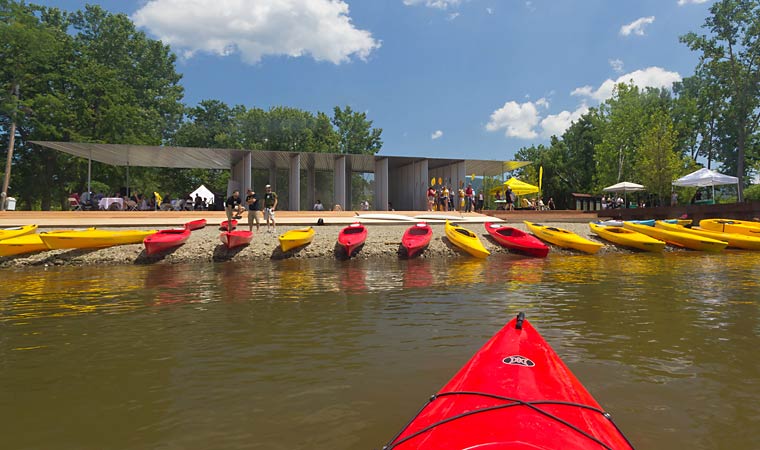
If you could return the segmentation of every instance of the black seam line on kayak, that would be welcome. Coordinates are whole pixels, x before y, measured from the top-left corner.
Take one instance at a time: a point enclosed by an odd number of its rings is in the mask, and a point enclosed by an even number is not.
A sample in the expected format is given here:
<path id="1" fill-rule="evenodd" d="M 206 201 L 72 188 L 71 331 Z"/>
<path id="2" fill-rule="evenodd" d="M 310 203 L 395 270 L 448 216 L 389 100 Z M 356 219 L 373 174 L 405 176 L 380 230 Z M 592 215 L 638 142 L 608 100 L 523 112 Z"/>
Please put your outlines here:
<path id="1" fill-rule="evenodd" d="M 587 409 L 600 414 L 610 422 L 632 449 L 633 447 L 614 422 L 609 414 L 600 409 L 587 405 L 569 402 L 555 401 L 548 400 L 527 402 L 517 399 L 487 393 L 464 391 L 456 391 L 454 392 L 445 392 L 432 396 L 428 401 L 418 412 L 410 422 L 391 440 L 389 444 L 383 447 L 383 450 L 390 450 L 403 443 L 431 430 L 440 425 L 462 418 L 479 413 L 492 411 L 517 406 L 526 406 L 541 414 L 546 416 L 576 431 L 582 435 L 595 442 L 607 450 L 613 450 L 610 446 L 572 424 L 533 405 L 559 405 L 572 406 Z M 394 442 L 413 421 L 418 417 L 421 412 L 435 400 L 440 397 L 453 395 L 477 395 L 512 402 L 507 404 L 488 407 L 470 411 L 438 421 L 396 442 Z"/>

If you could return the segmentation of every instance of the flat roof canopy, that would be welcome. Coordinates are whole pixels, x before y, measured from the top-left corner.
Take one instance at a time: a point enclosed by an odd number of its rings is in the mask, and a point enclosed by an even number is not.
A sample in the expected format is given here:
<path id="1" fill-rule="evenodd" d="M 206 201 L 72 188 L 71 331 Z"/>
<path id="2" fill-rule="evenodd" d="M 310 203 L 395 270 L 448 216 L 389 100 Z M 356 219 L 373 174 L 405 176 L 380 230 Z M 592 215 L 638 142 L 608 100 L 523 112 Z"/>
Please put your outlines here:
<path id="1" fill-rule="evenodd" d="M 229 170 L 249 153 L 252 157 L 252 167 L 257 168 L 267 168 L 286 169 L 290 167 L 290 159 L 296 155 L 300 155 L 302 168 L 324 171 L 334 170 L 335 160 L 341 157 L 346 157 L 352 171 L 373 173 L 375 169 L 375 161 L 388 158 L 390 168 L 400 167 L 415 162 L 427 160 L 429 169 L 447 166 L 464 161 L 467 175 L 474 174 L 478 176 L 496 176 L 532 163 L 521 161 L 508 161 L 432 158 L 400 156 L 297 152 L 257 150 L 178 147 L 118 144 L 109 144 L 39 141 L 32 141 L 33 144 L 59 151 L 79 157 L 96 161 L 115 166 L 217 169 Z"/>

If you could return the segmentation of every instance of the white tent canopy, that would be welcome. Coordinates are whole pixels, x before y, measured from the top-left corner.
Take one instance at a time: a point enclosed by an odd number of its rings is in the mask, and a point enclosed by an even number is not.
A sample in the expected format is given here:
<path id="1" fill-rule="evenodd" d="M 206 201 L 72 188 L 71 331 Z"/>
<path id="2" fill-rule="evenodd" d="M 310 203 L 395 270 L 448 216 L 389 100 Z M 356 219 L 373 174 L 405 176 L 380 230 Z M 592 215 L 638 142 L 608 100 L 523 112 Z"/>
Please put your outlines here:
<path id="1" fill-rule="evenodd" d="M 199 195 L 204 201 L 207 205 L 214 204 L 214 195 L 205 185 L 201 185 L 194 191 L 190 195 L 191 198 L 195 199 L 196 195 Z"/>
<path id="2" fill-rule="evenodd" d="M 608 192 L 623 192 L 623 193 L 640 191 L 645 190 L 645 187 L 642 185 L 630 182 L 621 182 L 614 185 L 610 186 L 604 188 L 603 191 Z"/>
<path id="3" fill-rule="evenodd" d="M 738 184 L 738 178 L 736 177 L 725 175 L 706 168 L 702 168 L 677 180 L 672 183 L 674 186 L 689 187 L 701 187 L 721 185 Z"/>

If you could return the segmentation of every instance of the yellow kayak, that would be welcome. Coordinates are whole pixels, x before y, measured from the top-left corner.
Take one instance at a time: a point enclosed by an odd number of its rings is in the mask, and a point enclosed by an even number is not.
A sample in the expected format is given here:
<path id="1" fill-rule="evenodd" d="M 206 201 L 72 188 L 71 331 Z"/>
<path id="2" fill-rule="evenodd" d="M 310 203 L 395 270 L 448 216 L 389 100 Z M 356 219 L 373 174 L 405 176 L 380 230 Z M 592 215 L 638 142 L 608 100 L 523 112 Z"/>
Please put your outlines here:
<path id="1" fill-rule="evenodd" d="M 58 232 L 50 233 L 40 233 L 39 235 L 42 240 L 49 249 L 69 249 L 102 248 L 118 245 L 133 244 L 142 244 L 146 237 L 156 233 L 156 230 L 145 231 L 139 230 L 109 231 L 91 228 L 87 230 Z"/>
<path id="2" fill-rule="evenodd" d="M 9 256 L 49 250 L 40 238 L 39 234 L 28 234 L 12 238 L 0 240 L 0 256 Z"/>
<path id="3" fill-rule="evenodd" d="M 707 230 L 720 232 L 733 233 L 756 237 L 760 237 L 760 222 L 755 222 L 727 219 L 702 219 L 699 223 L 700 228 Z"/>
<path id="4" fill-rule="evenodd" d="M 2 229 L 0 229 L 0 240 L 3 240 L 17 237 L 33 233 L 35 233 L 37 229 L 37 225 L 28 225 L 26 226 L 17 227 Z"/>
<path id="5" fill-rule="evenodd" d="M 664 229 L 625 221 L 624 227 L 650 236 L 676 246 L 697 250 L 718 252 L 723 250 L 729 244 L 726 242 L 683 232 L 672 231 Z"/>
<path id="6" fill-rule="evenodd" d="M 312 242 L 315 232 L 312 227 L 307 227 L 305 228 L 290 230 L 280 235 L 279 240 L 282 251 L 286 252 L 292 249 L 306 245 Z"/>
<path id="7" fill-rule="evenodd" d="M 641 233 L 617 226 L 604 226 L 593 223 L 589 223 L 591 231 L 606 240 L 618 245 L 626 247 L 630 247 L 646 251 L 655 252 L 661 252 L 667 243 Z"/>
<path id="8" fill-rule="evenodd" d="M 533 234 L 541 239 L 551 243 L 560 247 L 573 249 L 592 254 L 598 252 L 603 246 L 603 244 L 586 239 L 577 234 L 565 229 L 524 221 L 525 224 Z"/>
<path id="9" fill-rule="evenodd" d="M 657 221 L 654 226 L 667 230 L 691 233 L 697 235 L 709 238 L 728 242 L 728 247 L 750 250 L 760 250 L 760 237 L 756 237 L 733 233 L 726 233 L 707 230 L 700 228 L 689 228 L 678 225 L 665 222 Z"/>
<path id="10" fill-rule="evenodd" d="M 487 258 L 491 253 L 484 247 L 476 234 L 468 229 L 462 227 L 451 223 L 447 220 L 445 224 L 445 234 L 451 243 L 473 256 L 479 258 Z"/>

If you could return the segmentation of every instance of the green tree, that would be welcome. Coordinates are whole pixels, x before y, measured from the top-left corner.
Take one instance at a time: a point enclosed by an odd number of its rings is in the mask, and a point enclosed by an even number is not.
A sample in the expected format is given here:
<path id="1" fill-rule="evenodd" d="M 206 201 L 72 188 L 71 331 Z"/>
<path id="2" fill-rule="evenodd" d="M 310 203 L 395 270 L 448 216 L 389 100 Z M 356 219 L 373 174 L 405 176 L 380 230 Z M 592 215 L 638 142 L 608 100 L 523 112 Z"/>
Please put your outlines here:
<path id="1" fill-rule="evenodd" d="M 338 136 L 338 147 L 339 153 L 350 154 L 375 154 L 381 149 L 383 143 L 381 139 L 382 129 L 378 128 L 372 128 L 373 121 L 367 119 L 366 114 L 353 111 L 350 106 L 346 106 L 345 109 L 335 106 L 332 121 L 333 125 L 336 127 Z"/>
<path id="2" fill-rule="evenodd" d="M 659 89 L 647 88 L 643 92 L 634 85 L 621 83 L 616 86 L 612 97 L 599 107 L 599 136 L 595 148 L 596 171 L 595 178 L 596 189 L 600 191 L 603 187 L 623 181 L 634 181 L 640 178 L 641 172 L 649 169 L 637 164 L 637 152 L 640 147 L 645 130 L 649 129 L 652 115 L 659 110 L 670 109 L 672 100 L 668 91 Z"/>
<path id="3" fill-rule="evenodd" d="M 681 41 L 687 44 L 691 50 L 702 52 L 697 71 L 704 71 L 716 80 L 722 88 L 720 94 L 725 105 L 721 112 L 721 124 L 720 137 L 722 142 L 723 162 L 725 167 L 735 169 L 737 175 L 742 181 L 746 179 L 748 165 L 746 157 L 756 158 L 758 149 L 748 147 L 757 131 L 760 118 L 760 28 L 760 0 L 720 0 L 712 5 L 710 9 L 711 15 L 706 20 L 703 26 L 710 34 L 698 35 L 692 32 L 681 37 Z M 739 183 L 738 200 L 743 202 L 743 183 Z"/>
<path id="4" fill-rule="evenodd" d="M 148 144 L 159 144 L 172 131 L 181 117 L 182 88 L 179 84 L 180 76 L 174 70 L 175 57 L 167 47 L 137 31 L 127 16 L 111 14 L 96 6 L 87 6 L 84 11 L 69 14 L 54 9 L 5 0 L 0 3 L 2 52 L 15 58 L 12 71 L 6 63 L 0 73 L 0 87 L 10 86 L 20 79 L 21 98 L 18 105 L 24 117 L 19 117 L 19 137 L 12 183 L 25 205 L 49 209 L 54 199 L 64 203 L 68 189 L 86 187 L 86 162 L 57 152 L 35 148 L 29 140 L 48 140 Z M 125 182 L 125 169 L 93 164 L 93 174 L 115 190 Z M 3 107 L 0 119 L 7 123 L 10 118 L 10 109 Z M 47 183 L 29 183 L 33 179 L 42 179 Z M 9 105 L 7 96 L 0 100 L 0 104 Z"/>
<path id="5" fill-rule="evenodd" d="M 658 199 L 658 204 L 663 205 L 672 190 L 672 182 L 679 174 L 683 166 L 681 159 L 676 149 L 677 141 L 677 135 L 672 119 L 666 111 L 658 111 L 651 118 L 651 127 L 643 133 L 638 151 L 638 164 L 648 169 L 640 171 L 639 181 L 646 186 L 649 193 L 655 195 Z"/>

